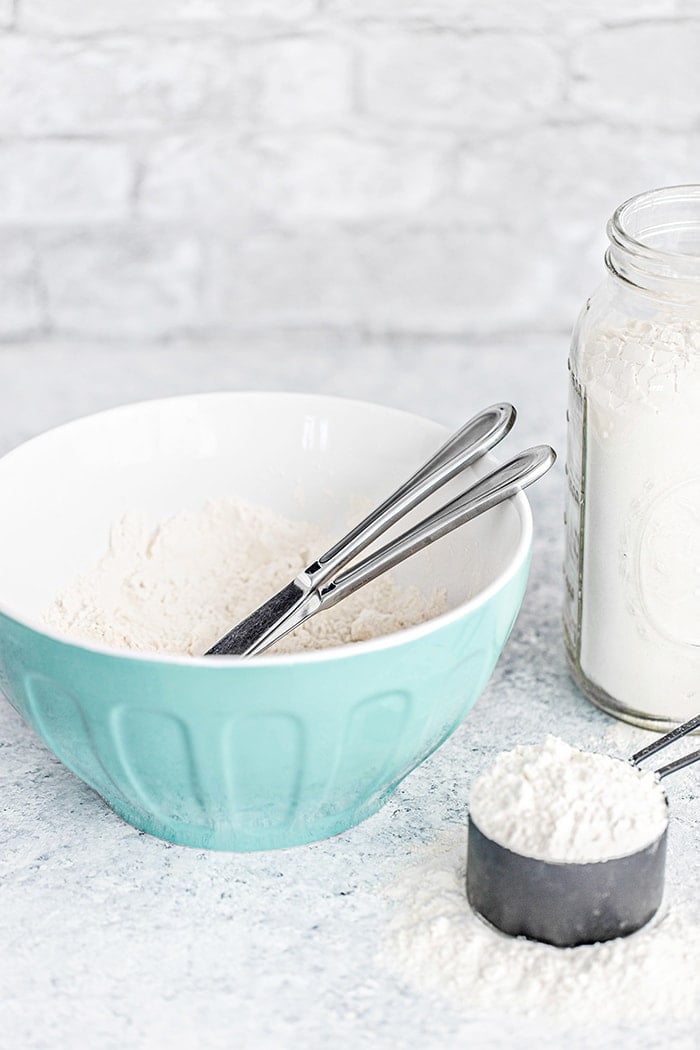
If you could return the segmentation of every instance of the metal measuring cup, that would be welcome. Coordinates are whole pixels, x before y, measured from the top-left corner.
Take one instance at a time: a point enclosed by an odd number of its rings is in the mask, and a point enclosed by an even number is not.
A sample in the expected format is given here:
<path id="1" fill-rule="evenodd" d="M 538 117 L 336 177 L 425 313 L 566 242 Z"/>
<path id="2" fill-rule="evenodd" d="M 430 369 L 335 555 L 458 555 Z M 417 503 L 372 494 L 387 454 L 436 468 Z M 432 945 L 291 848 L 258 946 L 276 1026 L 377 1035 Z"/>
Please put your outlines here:
<path id="1" fill-rule="evenodd" d="M 497 929 L 512 936 L 520 936 L 562 947 L 600 942 L 631 934 L 646 924 L 658 910 L 663 896 L 667 835 L 667 828 L 648 846 L 631 854 L 593 863 L 550 862 L 522 855 L 508 849 L 484 835 L 470 816 L 468 834 L 467 897 L 473 909 Z M 700 714 L 633 755 L 631 761 L 635 766 L 700 727 Z M 656 771 L 659 780 L 699 760 L 700 750 L 681 757 Z"/>

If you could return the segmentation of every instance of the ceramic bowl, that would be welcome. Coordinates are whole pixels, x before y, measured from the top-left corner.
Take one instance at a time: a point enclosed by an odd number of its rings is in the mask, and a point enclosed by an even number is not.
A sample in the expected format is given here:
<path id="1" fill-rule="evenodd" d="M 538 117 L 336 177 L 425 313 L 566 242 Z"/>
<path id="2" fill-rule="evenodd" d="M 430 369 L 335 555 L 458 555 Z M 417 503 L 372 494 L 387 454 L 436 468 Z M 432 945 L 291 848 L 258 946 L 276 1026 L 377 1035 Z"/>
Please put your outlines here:
<path id="1" fill-rule="evenodd" d="M 0 688 L 51 751 L 127 822 L 151 834 L 194 847 L 246 850 L 286 847 L 325 838 L 353 826 L 378 810 L 404 777 L 452 734 L 486 684 L 518 613 L 526 584 L 532 535 L 531 513 L 522 494 L 445 538 L 396 569 L 399 581 L 447 591 L 447 611 L 426 623 L 376 640 L 312 653 L 244 659 L 149 655 L 72 642 L 44 626 L 41 616 L 53 597 L 106 549 L 110 525 L 134 508 L 158 519 L 184 509 L 199 509 L 208 498 L 238 495 L 292 517 L 317 522 L 339 535 L 362 499 L 367 508 L 381 500 L 439 446 L 448 432 L 435 422 L 381 406 L 333 398 L 290 394 L 214 393 L 129 405 L 78 420 L 38 436 L 0 459 L 0 492 L 5 510 L 0 520 Z M 466 484 L 463 476 L 435 498 L 440 501 Z"/>

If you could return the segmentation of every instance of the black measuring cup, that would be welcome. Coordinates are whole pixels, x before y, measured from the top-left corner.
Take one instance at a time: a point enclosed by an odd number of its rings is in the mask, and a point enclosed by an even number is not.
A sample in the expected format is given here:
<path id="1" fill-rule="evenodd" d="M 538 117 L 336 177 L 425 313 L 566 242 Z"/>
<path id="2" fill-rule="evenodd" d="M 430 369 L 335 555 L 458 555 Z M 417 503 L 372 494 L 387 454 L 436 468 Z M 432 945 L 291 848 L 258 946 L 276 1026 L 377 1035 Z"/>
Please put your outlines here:
<path id="1" fill-rule="evenodd" d="M 467 897 L 472 908 L 492 925 L 506 934 L 524 937 L 562 947 L 600 942 L 631 934 L 646 924 L 658 910 L 663 896 L 666 851 L 667 829 L 645 848 L 628 855 L 592 863 L 550 862 L 522 855 L 508 849 L 484 835 L 470 816 L 468 834 Z M 635 766 L 700 727 L 700 714 L 633 755 L 631 761 Z M 656 770 L 656 776 L 661 779 L 699 760 L 700 749 Z"/>

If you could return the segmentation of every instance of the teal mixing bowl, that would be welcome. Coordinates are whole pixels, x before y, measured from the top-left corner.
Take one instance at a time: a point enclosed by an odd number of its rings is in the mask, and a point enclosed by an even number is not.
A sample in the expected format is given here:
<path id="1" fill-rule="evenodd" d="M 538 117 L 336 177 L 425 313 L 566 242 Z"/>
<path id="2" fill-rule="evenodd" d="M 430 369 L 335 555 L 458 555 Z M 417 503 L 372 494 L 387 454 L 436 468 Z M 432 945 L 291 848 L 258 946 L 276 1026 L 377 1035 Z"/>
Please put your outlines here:
<path id="1" fill-rule="evenodd" d="M 160 838 L 195 847 L 248 850 L 288 847 L 325 838 L 357 824 L 379 809 L 402 779 L 454 732 L 486 684 L 517 615 L 526 585 L 532 534 L 530 509 L 523 494 L 435 544 L 396 570 L 399 581 L 447 591 L 447 612 L 423 624 L 382 638 L 330 650 L 249 659 L 150 655 L 73 642 L 45 627 L 41 616 L 53 597 L 106 549 L 110 526 L 128 510 L 139 509 L 156 520 L 179 510 L 200 508 L 207 498 L 238 495 L 296 518 L 317 522 L 339 533 L 361 501 L 365 510 L 385 496 L 444 440 L 446 429 L 431 421 L 380 406 L 332 398 L 285 394 L 219 393 L 129 405 L 70 423 L 37 437 L 0 459 L 0 490 L 6 511 L 0 521 L 0 689 L 51 751 L 128 823 Z"/>

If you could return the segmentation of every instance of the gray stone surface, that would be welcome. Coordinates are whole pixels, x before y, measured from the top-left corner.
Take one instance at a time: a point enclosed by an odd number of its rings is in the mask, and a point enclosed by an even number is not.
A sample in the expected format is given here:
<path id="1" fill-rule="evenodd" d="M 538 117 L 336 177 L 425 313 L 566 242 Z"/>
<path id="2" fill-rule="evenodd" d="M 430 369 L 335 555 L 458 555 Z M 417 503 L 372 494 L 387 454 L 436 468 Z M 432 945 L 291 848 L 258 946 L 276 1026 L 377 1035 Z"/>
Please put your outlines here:
<path id="1" fill-rule="evenodd" d="M 569 681 L 563 657 L 560 622 L 566 340 L 513 341 L 470 348 L 447 342 L 424 350 L 418 341 L 402 345 L 325 342 L 322 333 L 290 333 L 261 352 L 175 345 L 156 349 L 54 345 L 0 350 L 0 452 L 60 421 L 128 400 L 194 390 L 267 388 L 312 390 L 382 401 L 456 424 L 487 402 L 511 398 L 521 414 L 508 448 L 548 440 L 563 454 L 556 469 L 532 491 L 537 536 L 530 585 L 519 621 L 487 689 L 456 735 L 403 783 L 387 806 L 368 822 L 326 842 L 286 851 L 243 855 L 210 853 L 173 846 L 136 832 L 111 813 L 97 795 L 60 765 L 6 703 L 0 703 L 0 1047 L 15 1050 L 68 1047 L 113 1050 L 171 1047 L 381 1048 L 562 1046 L 543 1017 L 523 1025 L 508 1019 L 508 1003 L 499 1017 L 475 1018 L 467 1002 L 457 1007 L 411 989 L 383 971 L 374 960 L 393 907 L 386 888 L 444 828 L 465 825 L 469 784 L 498 750 L 554 731 L 574 743 L 629 753 L 645 733 L 615 723 L 590 705 Z M 691 769 L 670 788 L 674 818 L 669 859 L 669 900 L 689 907 L 699 888 L 697 776 Z M 574 1029 L 565 1040 L 570 1047 L 696 1047 L 694 1028 L 640 1027 L 632 1016 L 624 1026 L 595 1037 Z"/>

